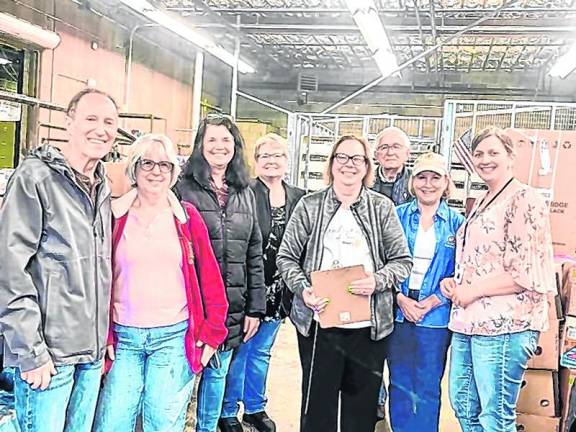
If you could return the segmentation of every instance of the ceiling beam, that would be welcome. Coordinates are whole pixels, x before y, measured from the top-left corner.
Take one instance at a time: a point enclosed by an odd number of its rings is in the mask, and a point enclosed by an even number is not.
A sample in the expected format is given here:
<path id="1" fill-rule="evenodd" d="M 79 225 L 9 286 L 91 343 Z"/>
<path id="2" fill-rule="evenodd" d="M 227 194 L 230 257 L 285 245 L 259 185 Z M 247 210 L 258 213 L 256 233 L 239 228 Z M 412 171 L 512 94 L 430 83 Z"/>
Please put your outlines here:
<path id="1" fill-rule="evenodd" d="M 244 24 L 239 27 L 244 33 L 251 34 L 306 33 L 312 34 L 358 33 L 359 31 L 356 25 L 314 25 L 292 24 Z M 570 34 L 576 32 L 576 25 L 542 26 L 535 22 L 534 25 L 529 25 L 517 26 L 511 25 L 503 26 L 498 24 L 494 25 L 486 25 L 478 26 L 468 32 L 468 34 L 496 34 L 509 35 L 513 34 L 548 33 L 563 33 Z M 386 29 L 391 32 L 418 33 L 420 29 L 417 25 L 409 25 L 387 24 Z M 464 25 L 435 25 L 436 32 L 449 33 L 456 33 L 467 27 Z M 432 27 L 428 25 L 423 25 L 422 30 L 428 32 L 432 32 Z M 208 27 L 214 27 L 209 24 L 199 26 Z"/>
<path id="2" fill-rule="evenodd" d="M 241 14 L 284 14 L 288 13 L 293 14 L 346 14 L 350 12 L 344 8 L 317 8 L 313 7 L 309 8 L 295 7 L 266 7 L 244 8 L 220 8 L 212 7 L 212 11 L 220 13 Z M 576 13 L 576 8 L 506 8 L 499 11 L 502 13 L 510 12 L 517 13 L 545 13 L 549 14 L 554 13 Z M 496 11 L 496 8 L 439 8 L 434 11 L 440 14 L 455 14 L 459 13 L 482 14 Z M 379 14 L 406 14 L 415 12 L 411 7 L 406 8 L 385 8 L 379 9 Z M 198 12 L 200 8 L 192 6 L 184 6 L 182 7 L 168 7 L 164 9 L 180 12 Z"/>

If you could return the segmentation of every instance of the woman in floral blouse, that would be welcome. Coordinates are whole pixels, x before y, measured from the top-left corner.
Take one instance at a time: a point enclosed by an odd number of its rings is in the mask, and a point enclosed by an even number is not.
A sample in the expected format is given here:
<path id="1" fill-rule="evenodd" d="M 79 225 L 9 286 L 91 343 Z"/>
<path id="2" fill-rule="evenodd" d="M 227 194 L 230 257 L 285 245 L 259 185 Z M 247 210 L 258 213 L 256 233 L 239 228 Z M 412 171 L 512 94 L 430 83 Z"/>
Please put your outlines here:
<path id="1" fill-rule="evenodd" d="M 489 187 L 487 193 L 478 199 L 468 218 L 457 234 L 456 269 L 454 277 L 441 281 L 442 292 L 453 301 L 449 327 L 453 332 L 450 373 L 450 400 L 463 432 L 515 432 L 516 405 L 523 374 L 529 359 L 534 353 L 540 332 L 547 330 L 547 293 L 555 291 L 552 255 L 552 248 L 548 210 L 543 198 L 536 190 L 513 178 L 514 148 L 510 138 L 499 128 L 488 128 L 475 137 L 472 143 L 472 155 L 476 171 Z"/>

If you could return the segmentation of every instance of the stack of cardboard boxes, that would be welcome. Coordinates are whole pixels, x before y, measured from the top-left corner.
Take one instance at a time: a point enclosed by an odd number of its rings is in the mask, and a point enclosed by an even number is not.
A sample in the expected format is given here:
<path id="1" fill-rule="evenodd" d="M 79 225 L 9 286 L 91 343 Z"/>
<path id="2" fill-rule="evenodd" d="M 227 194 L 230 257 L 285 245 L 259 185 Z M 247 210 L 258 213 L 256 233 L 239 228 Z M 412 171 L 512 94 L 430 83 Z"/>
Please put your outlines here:
<path id="1" fill-rule="evenodd" d="M 576 260 L 569 258 L 558 258 L 556 262 L 556 276 L 559 283 L 559 292 L 561 296 L 564 308 L 565 316 L 560 344 L 560 399 L 562 403 L 562 431 L 569 432 L 576 429 L 576 388 L 574 384 L 576 377 Z"/>
<path id="2" fill-rule="evenodd" d="M 528 130 L 512 129 L 507 131 L 514 142 L 516 155 L 514 164 L 515 176 L 521 181 L 538 189 L 549 201 L 552 238 L 555 255 L 559 256 L 576 257 L 576 194 L 574 190 L 574 186 L 576 159 L 576 131 Z"/>
<path id="3" fill-rule="evenodd" d="M 517 421 L 517 430 L 524 432 L 559 432 L 561 420 L 561 403 L 559 389 L 559 371 L 560 339 L 562 324 L 562 310 L 558 303 L 560 297 L 550 295 L 549 300 L 549 330 L 541 333 L 535 355 L 528 363 L 528 369 L 524 376 L 517 407 L 518 414 Z"/>
<path id="4" fill-rule="evenodd" d="M 549 297 L 549 331 L 541 333 L 536 354 L 530 361 L 522 383 L 522 387 L 518 402 L 517 430 L 524 432 L 567 432 L 576 431 L 576 389 L 573 385 L 576 378 L 576 195 L 572 190 L 574 166 L 576 162 L 576 133 L 568 131 L 532 130 L 507 130 L 514 142 L 516 151 L 515 176 L 521 181 L 539 189 L 548 200 L 550 207 L 550 218 L 555 259 L 555 277 L 559 295 Z"/>

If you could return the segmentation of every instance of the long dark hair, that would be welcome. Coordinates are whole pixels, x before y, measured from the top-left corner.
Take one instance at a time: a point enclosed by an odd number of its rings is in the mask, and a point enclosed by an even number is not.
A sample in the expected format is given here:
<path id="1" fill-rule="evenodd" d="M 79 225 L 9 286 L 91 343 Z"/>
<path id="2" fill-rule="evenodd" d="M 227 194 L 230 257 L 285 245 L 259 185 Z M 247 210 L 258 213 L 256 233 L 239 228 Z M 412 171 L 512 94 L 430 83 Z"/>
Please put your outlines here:
<path id="1" fill-rule="evenodd" d="M 226 168 L 225 177 L 228 186 L 238 189 L 246 188 L 249 184 L 249 175 L 244 156 L 245 147 L 244 141 L 238 128 L 231 118 L 227 116 L 218 114 L 208 114 L 200 123 L 194 142 L 194 148 L 183 169 L 183 176 L 187 179 L 194 179 L 203 186 L 207 188 L 211 188 L 211 169 L 203 154 L 203 141 L 205 136 L 206 130 L 209 125 L 218 126 L 225 126 L 234 138 L 234 156 Z"/>

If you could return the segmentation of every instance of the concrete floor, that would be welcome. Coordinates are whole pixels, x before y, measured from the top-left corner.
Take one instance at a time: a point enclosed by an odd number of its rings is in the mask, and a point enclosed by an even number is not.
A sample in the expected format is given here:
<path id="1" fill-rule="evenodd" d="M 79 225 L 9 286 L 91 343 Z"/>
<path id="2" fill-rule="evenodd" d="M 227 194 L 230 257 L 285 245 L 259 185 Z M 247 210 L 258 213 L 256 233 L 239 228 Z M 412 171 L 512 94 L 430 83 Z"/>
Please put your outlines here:
<path id="1" fill-rule="evenodd" d="M 295 330 L 291 323 L 285 322 L 282 326 L 273 350 L 268 382 L 268 391 L 269 399 L 267 411 L 277 424 L 278 432 L 297 432 L 299 423 L 301 374 L 297 346 Z M 440 428 L 440 432 L 461 432 L 448 401 L 447 382 L 446 376 L 443 382 L 443 396 Z M 381 422 L 377 425 L 376 432 L 389 432 L 390 430 L 387 424 Z"/>
<path id="2" fill-rule="evenodd" d="M 295 329 L 291 323 L 287 322 L 282 325 L 273 350 L 267 386 L 269 401 L 267 407 L 267 412 L 276 423 L 278 432 L 298 432 L 301 394 L 301 372 L 298 354 Z M 448 401 L 447 390 L 447 380 L 445 376 L 442 389 L 443 395 L 440 428 L 440 432 L 461 432 Z M 193 397 L 187 419 L 186 432 L 193 432 L 195 424 L 194 418 L 195 402 Z M 384 421 L 377 424 L 375 432 L 391 432 L 387 423 Z"/>

